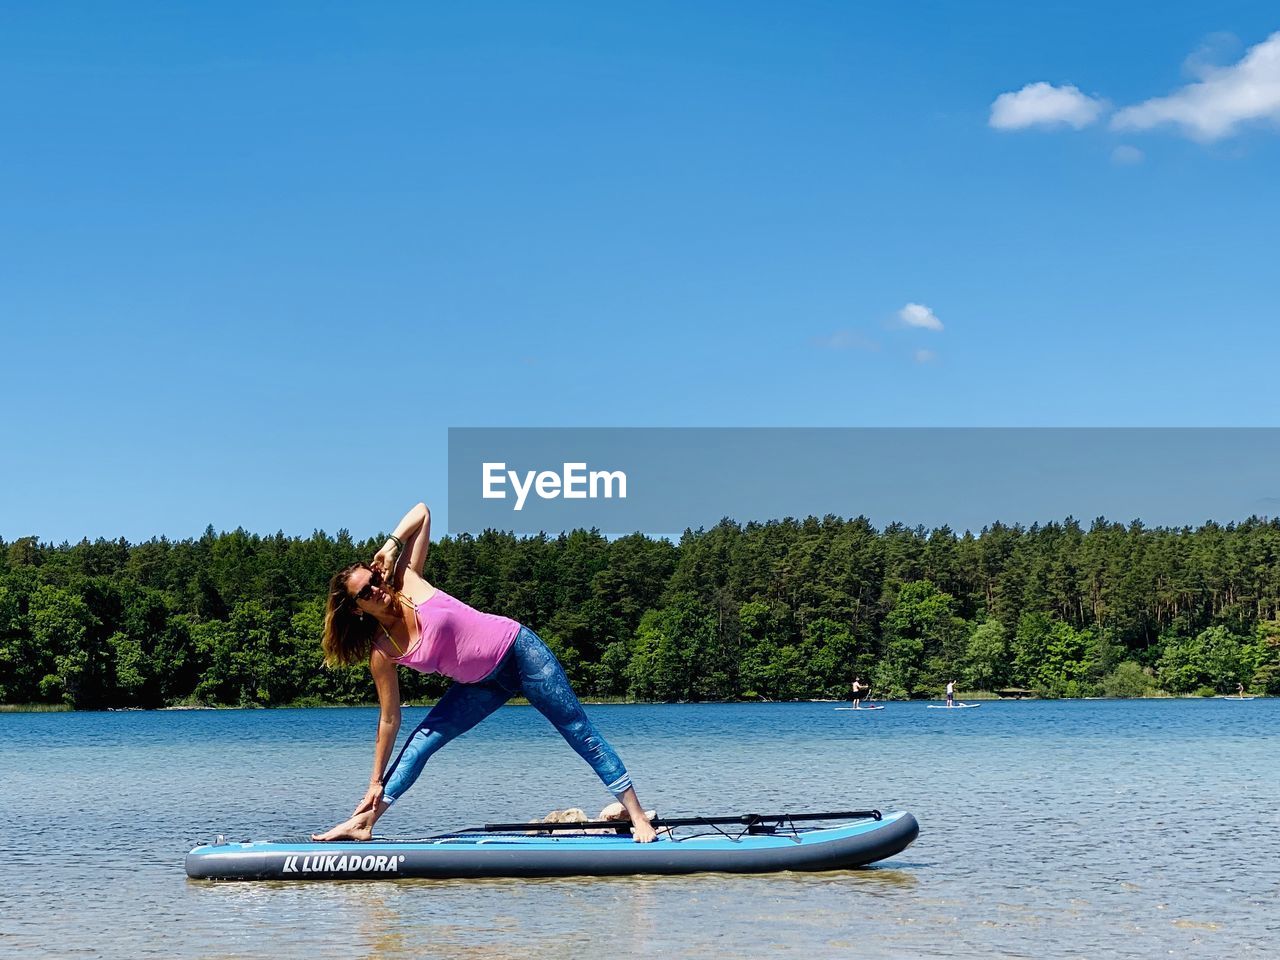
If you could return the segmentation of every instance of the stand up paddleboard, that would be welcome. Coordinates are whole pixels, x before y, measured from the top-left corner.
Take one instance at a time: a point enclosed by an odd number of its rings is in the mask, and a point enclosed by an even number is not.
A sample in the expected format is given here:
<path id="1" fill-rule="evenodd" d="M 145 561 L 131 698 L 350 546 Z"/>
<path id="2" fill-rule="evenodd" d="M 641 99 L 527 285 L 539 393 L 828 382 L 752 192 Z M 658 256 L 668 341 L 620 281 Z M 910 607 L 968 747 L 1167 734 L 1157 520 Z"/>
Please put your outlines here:
<path id="1" fill-rule="evenodd" d="M 833 709 L 840 711 L 852 711 L 859 712 L 879 710 L 885 709 L 885 707 L 880 705 L 869 705 L 871 706 L 856 707 L 838 707 Z"/>
<path id="2" fill-rule="evenodd" d="M 1226 700 L 1247 701 L 1253 700 L 1256 698 L 1253 696 L 1223 696 L 1220 698 Z"/>
<path id="3" fill-rule="evenodd" d="M 654 843 L 636 844 L 618 821 L 546 824 L 494 824 L 457 833 L 414 840 L 375 839 L 367 842 L 260 841 L 197 846 L 185 858 L 187 876 L 197 879 L 256 880 L 537 877 L 726 872 L 825 871 L 861 867 L 900 853 L 917 838 L 919 827 L 911 813 L 870 811 L 818 814 L 743 815 L 739 817 L 658 819 L 651 822 L 663 832 Z M 798 822 L 836 821 L 825 827 L 801 828 Z M 610 830 L 609 834 L 583 835 L 582 830 Z"/>
<path id="4" fill-rule="evenodd" d="M 956 703 L 952 706 L 948 706 L 944 704 L 933 704 L 926 706 L 929 709 L 955 710 L 960 709 L 979 708 L 981 704 Z"/>

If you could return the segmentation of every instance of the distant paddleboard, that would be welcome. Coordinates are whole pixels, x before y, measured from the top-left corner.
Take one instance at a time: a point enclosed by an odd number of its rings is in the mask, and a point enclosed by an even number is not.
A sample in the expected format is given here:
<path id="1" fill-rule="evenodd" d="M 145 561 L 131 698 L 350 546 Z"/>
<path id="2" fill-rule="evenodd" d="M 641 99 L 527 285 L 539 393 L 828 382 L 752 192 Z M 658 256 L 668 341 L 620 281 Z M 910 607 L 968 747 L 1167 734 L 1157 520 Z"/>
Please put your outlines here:
<path id="1" fill-rule="evenodd" d="M 859 712 L 885 709 L 885 706 L 875 705 L 854 708 L 856 707 L 838 707 L 833 709 L 839 711 L 855 711 Z"/>
<path id="2" fill-rule="evenodd" d="M 1224 696 L 1220 699 L 1228 700 L 1247 701 L 1253 700 L 1256 698 L 1253 696 Z"/>
<path id="3" fill-rule="evenodd" d="M 940 709 L 944 710 L 953 709 L 962 709 L 977 708 L 981 706 L 981 704 L 956 703 L 950 707 L 944 704 L 932 704 L 927 706 L 928 709 Z"/>

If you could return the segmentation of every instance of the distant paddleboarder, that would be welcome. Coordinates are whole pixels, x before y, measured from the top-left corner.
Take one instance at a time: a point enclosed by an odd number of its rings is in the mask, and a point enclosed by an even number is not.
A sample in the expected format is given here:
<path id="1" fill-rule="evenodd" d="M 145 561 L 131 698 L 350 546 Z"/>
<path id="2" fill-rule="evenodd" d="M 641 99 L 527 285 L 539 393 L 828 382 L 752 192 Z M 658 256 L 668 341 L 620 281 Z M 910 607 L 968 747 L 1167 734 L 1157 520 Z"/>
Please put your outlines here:
<path id="1" fill-rule="evenodd" d="M 869 693 L 871 685 L 862 683 L 859 676 L 855 678 L 851 686 L 853 709 L 860 709 L 864 699 L 870 701 Z"/>
<path id="2" fill-rule="evenodd" d="M 584 713 L 560 663 L 534 631 L 509 618 L 477 611 L 427 582 L 422 575 L 429 545 L 430 513 L 421 502 L 405 515 L 370 563 L 357 562 L 336 573 L 329 584 L 323 639 L 324 658 L 329 665 L 352 665 L 368 659 L 381 709 L 375 744 L 372 776 L 366 793 L 348 819 L 312 840 L 369 840 L 374 824 L 415 781 L 429 758 L 444 745 L 475 726 L 518 693 L 524 695 L 588 763 L 630 816 L 635 841 L 650 842 L 656 838 L 621 759 Z M 397 666 L 447 676 L 455 681 L 408 739 L 393 763 L 387 765 L 402 721 Z"/>
<path id="3" fill-rule="evenodd" d="M 954 706 L 954 680 L 949 680 L 946 685 L 946 704 L 949 708 Z"/>

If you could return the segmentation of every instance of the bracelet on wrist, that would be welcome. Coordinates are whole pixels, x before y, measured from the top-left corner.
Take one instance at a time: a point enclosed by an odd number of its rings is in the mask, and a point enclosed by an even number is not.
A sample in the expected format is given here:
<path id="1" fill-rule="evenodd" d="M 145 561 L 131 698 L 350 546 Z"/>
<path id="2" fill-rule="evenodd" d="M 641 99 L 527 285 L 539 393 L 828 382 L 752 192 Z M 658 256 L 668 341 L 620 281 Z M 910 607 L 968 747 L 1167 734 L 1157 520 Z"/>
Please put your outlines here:
<path id="1" fill-rule="evenodd" d="M 394 535 L 389 535 L 387 539 L 388 539 L 395 543 L 398 550 L 403 550 L 403 542 L 399 538 Z"/>

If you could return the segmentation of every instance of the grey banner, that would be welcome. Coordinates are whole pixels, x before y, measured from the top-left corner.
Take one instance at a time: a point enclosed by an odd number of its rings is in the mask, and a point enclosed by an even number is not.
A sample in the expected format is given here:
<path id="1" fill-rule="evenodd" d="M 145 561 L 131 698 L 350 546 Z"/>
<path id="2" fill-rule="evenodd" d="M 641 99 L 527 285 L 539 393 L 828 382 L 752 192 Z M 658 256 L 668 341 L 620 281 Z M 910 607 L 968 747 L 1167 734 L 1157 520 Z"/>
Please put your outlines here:
<path id="1" fill-rule="evenodd" d="M 730 517 L 743 522 L 815 515 L 866 516 L 879 526 L 895 522 L 975 531 L 995 521 L 1026 524 L 1074 517 L 1086 523 L 1100 516 L 1125 522 L 1137 519 L 1151 526 L 1176 526 L 1280 513 L 1280 429 L 1134 428 L 452 428 L 449 432 L 448 526 L 453 534 L 493 528 L 529 534 L 595 527 L 607 534 L 676 534 Z"/>

